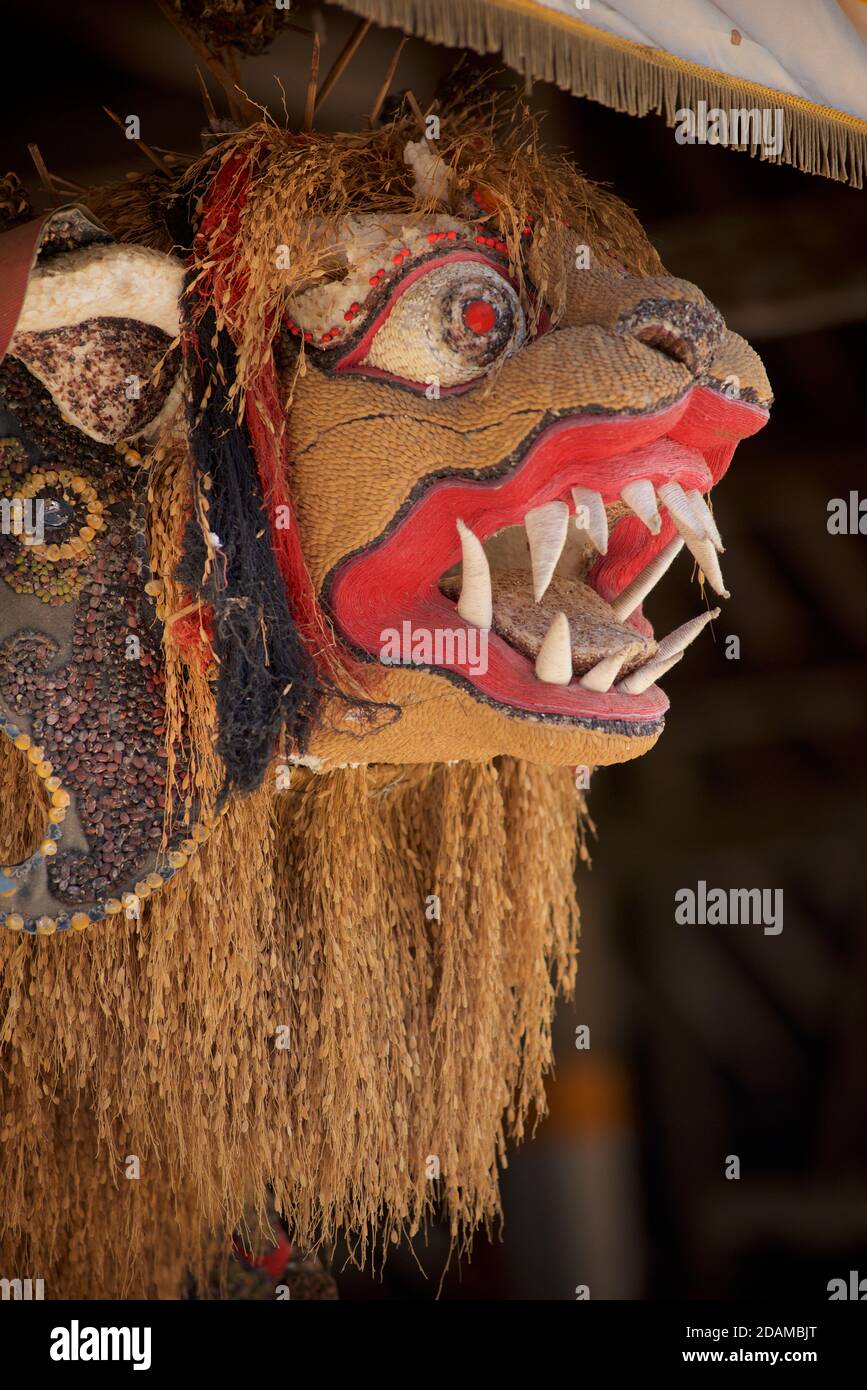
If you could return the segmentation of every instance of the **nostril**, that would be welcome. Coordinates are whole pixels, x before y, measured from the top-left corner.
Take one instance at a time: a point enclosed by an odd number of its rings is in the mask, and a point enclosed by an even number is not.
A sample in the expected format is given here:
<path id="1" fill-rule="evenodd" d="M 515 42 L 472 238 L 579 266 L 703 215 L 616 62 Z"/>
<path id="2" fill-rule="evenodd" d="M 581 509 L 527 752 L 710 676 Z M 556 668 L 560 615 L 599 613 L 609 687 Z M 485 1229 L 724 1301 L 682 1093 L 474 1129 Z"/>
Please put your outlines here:
<path id="1" fill-rule="evenodd" d="M 683 300 L 655 299 L 638 302 L 621 315 L 616 326 L 618 333 L 629 335 L 687 367 L 690 371 L 697 374 L 705 368 L 719 345 L 725 330 L 722 318 L 712 305 Z"/>
<path id="2" fill-rule="evenodd" d="M 693 343 L 664 323 L 656 322 L 642 328 L 632 334 L 636 339 L 652 347 L 675 360 L 681 362 L 693 371 L 697 370 L 697 353 Z"/>

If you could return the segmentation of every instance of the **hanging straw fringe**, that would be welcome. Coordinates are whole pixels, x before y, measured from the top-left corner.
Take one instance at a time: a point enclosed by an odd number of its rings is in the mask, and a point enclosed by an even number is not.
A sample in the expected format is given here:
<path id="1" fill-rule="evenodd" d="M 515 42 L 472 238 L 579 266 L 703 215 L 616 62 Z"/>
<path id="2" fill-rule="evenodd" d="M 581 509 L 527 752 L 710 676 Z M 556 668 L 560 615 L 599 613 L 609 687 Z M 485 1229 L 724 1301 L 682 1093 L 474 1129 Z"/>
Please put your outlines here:
<path id="1" fill-rule="evenodd" d="M 678 108 L 694 109 L 701 99 L 711 107 L 783 107 L 783 147 L 779 157 L 752 147 L 751 153 L 862 188 L 867 157 L 867 123 L 860 118 L 696 64 L 660 49 L 649 48 L 598 29 L 578 19 L 543 8 L 527 0 L 335 0 L 341 7 L 385 26 L 395 26 L 432 41 L 485 53 L 502 52 L 505 63 L 534 79 L 552 81 L 565 90 L 639 117 L 657 111 L 673 127 Z"/>
<path id="2" fill-rule="evenodd" d="M 504 760 L 497 764 L 352 769 L 319 776 L 294 768 L 289 791 L 259 793 L 233 804 L 209 842 L 173 885 L 149 901 L 140 924 L 121 921 L 58 940 L 0 938 L 0 1147 L 4 1185 L 0 1265 L 8 1277 L 43 1277 L 47 1297 L 178 1296 L 187 1267 L 204 1283 L 215 1247 L 228 1252 L 231 1229 L 251 1210 L 264 1229 L 268 1183 L 296 1241 L 308 1246 L 345 1228 L 359 1260 L 425 1225 L 439 1206 L 458 1249 L 499 1214 L 498 1173 L 509 1138 L 520 1139 L 545 1111 L 544 1076 L 551 1066 L 551 1017 L 555 995 L 573 985 L 578 917 L 574 894 L 577 800 L 570 773 Z M 1 762 L 0 805 L 21 809 L 20 755 Z"/>

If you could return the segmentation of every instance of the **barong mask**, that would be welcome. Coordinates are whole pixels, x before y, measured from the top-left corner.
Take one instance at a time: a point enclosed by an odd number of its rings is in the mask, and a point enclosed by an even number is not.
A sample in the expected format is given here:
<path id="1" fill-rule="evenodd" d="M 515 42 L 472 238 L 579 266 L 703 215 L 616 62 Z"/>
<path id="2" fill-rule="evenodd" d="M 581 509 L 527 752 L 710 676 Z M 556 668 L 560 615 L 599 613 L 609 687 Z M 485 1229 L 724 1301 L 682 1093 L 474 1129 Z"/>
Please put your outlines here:
<path id="1" fill-rule="evenodd" d="M 536 153 L 523 174 L 482 138 L 409 142 L 395 130 L 354 137 L 295 137 L 268 127 L 243 132 L 191 171 L 166 216 L 172 236 L 120 245 L 90 216 L 74 208 L 6 234 L 8 351 L 0 387 L 22 430 L 0 445 L 0 475 L 13 519 L 0 538 L 0 711 L 5 732 L 31 761 L 49 793 L 49 828 L 33 857 L 4 871 L 17 895 L 6 924 L 49 933 L 132 910 L 187 863 L 230 796 L 257 787 L 272 762 L 324 771 L 348 765 L 483 761 L 502 755 L 553 766 L 602 766 L 644 754 L 660 735 L 668 702 L 658 683 L 716 611 L 707 605 L 673 634 L 655 636 L 642 604 L 670 565 L 694 562 L 698 581 L 725 597 L 711 495 L 740 440 L 764 424 L 771 396 L 760 361 L 694 285 L 666 274 L 633 216 L 614 199 Z M 165 661 L 205 675 L 214 700 L 221 783 L 210 798 L 197 783 L 188 713 L 166 706 Z M 326 184 L 341 158 L 315 163 L 328 141 L 344 139 L 353 170 L 375 154 L 382 202 Z M 154 515 L 172 515 L 172 544 L 155 557 Z"/>

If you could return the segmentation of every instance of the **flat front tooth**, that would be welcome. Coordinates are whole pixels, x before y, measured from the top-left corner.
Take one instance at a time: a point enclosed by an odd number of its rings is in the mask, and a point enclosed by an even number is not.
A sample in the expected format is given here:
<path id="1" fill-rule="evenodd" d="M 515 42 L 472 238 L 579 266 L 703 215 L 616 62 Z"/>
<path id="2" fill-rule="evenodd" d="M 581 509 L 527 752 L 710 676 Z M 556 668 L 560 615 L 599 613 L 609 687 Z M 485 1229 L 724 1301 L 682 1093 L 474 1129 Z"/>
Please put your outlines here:
<path id="1" fill-rule="evenodd" d="M 591 668 L 580 680 L 581 687 L 592 692 L 603 693 L 609 691 L 621 668 L 624 663 L 629 647 L 620 652 L 603 659 Z"/>
<path id="2" fill-rule="evenodd" d="M 460 537 L 462 554 L 462 578 L 461 591 L 456 610 L 465 621 L 479 628 L 490 629 L 492 621 L 492 592 L 488 562 L 482 544 L 462 519 L 457 518 L 456 526 Z"/>
<path id="3" fill-rule="evenodd" d="M 685 623 L 666 636 L 659 644 L 654 659 L 663 660 L 684 650 L 694 641 L 709 622 L 719 617 L 721 609 L 715 608 Z"/>
<path id="4" fill-rule="evenodd" d="M 603 501 L 600 492 L 575 486 L 572 490 L 572 496 L 576 511 L 576 526 L 580 529 L 586 529 L 597 550 L 603 555 L 607 553 L 608 545 L 608 523 Z"/>
<path id="5" fill-rule="evenodd" d="M 699 490 L 694 489 L 685 494 L 696 516 L 703 522 L 706 534 L 718 552 L 723 553 L 724 548 L 723 542 L 712 512 L 706 500 Z"/>
<path id="6" fill-rule="evenodd" d="M 616 688 L 617 692 L 634 696 L 642 694 L 646 690 L 682 659 L 684 652 L 679 652 L 664 660 L 654 659 L 636 670 L 619 682 Z"/>
<path id="7" fill-rule="evenodd" d="M 662 522 L 658 509 L 654 487 L 650 479 L 641 479 L 625 485 L 621 492 L 621 498 L 654 535 L 659 534 Z"/>
<path id="8" fill-rule="evenodd" d="M 568 533 L 569 508 L 565 502 L 552 502 L 533 509 L 526 514 L 524 521 L 529 545 L 534 586 L 534 599 L 539 602 L 547 589 L 561 555 Z"/>
<path id="9" fill-rule="evenodd" d="M 568 620 L 563 612 L 559 612 L 551 622 L 536 659 L 535 668 L 536 676 L 545 683 L 568 685 L 572 676 L 571 635 Z"/>
<path id="10" fill-rule="evenodd" d="M 653 560 L 633 580 L 612 603 L 613 612 L 618 621 L 625 622 L 668 569 L 684 544 L 682 538 L 676 538 L 667 544 Z"/>
<path id="11" fill-rule="evenodd" d="M 729 598 L 730 594 L 725 587 L 716 551 L 709 539 L 697 540 L 687 535 L 686 543 L 697 562 L 706 579 L 717 594 L 722 597 Z"/>
<path id="12" fill-rule="evenodd" d="M 658 497 L 668 511 L 678 531 L 688 540 L 690 534 L 701 541 L 706 535 L 705 523 L 694 511 L 682 487 L 677 482 L 666 482 L 657 488 Z"/>

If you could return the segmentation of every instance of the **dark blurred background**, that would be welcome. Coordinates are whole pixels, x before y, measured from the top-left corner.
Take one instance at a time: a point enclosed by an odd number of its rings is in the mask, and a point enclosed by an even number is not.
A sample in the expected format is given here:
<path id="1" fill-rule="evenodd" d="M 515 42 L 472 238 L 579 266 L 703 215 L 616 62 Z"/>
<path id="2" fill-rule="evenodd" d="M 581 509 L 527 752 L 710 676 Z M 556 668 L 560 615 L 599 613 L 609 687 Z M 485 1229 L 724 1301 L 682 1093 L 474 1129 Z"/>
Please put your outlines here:
<path id="1" fill-rule="evenodd" d="M 866 489 L 864 432 L 867 205 L 861 191 L 719 148 L 679 146 L 659 117 L 638 120 L 537 83 L 529 96 L 550 143 L 570 147 L 578 165 L 634 206 L 671 271 L 697 282 L 763 356 L 777 398 L 769 427 L 741 447 L 716 498 L 731 597 L 717 626 L 665 681 L 673 705 L 662 741 L 648 757 L 594 776 L 590 806 L 599 828 L 591 872 L 582 869 L 583 941 L 576 1004 L 558 1010 L 558 1072 L 549 1085 L 551 1113 L 532 1142 L 513 1154 L 503 1180 L 505 1224 L 495 1239 L 477 1238 L 471 1261 L 449 1267 L 440 1296 L 451 1299 L 571 1299 L 586 1284 L 592 1298 L 825 1298 L 828 1279 L 867 1272 L 867 537 L 828 534 L 828 500 Z M 140 116 L 142 140 L 170 150 L 196 151 L 203 120 L 192 53 L 151 1 L 5 0 L 3 19 L 6 55 L 0 167 L 22 176 L 38 208 L 48 202 L 26 150 L 35 141 L 50 171 L 85 187 L 147 166 L 101 109 Z M 784 889 L 784 931 L 772 937 L 756 926 L 678 926 L 673 894 L 702 880 L 712 887 Z M 393 1251 L 382 1275 L 337 1268 L 343 1299 L 433 1299 L 447 1256 L 447 1240 L 436 1230 L 425 1245 Z M 373 28 L 316 122 L 323 128 L 355 127 L 372 106 L 400 36 L 395 31 Z M 287 31 L 266 56 L 243 61 L 242 80 L 251 97 L 280 111 L 279 76 L 293 125 L 300 119 L 309 66 L 310 39 Z M 423 106 L 462 55 L 412 39 L 402 51 L 393 90 L 411 87 Z M 357 21 L 329 5 L 295 4 L 299 26 L 320 31 L 326 72 Z M 696 611 L 684 565 L 654 594 L 649 608 L 657 630 L 668 631 Z M 575 1049 L 575 1029 L 590 1026 L 590 1050 Z M 729 635 L 740 638 L 740 659 L 726 659 Z M 732 1155 L 740 1158 L 740 1180 L 725 1177 Z"/>

